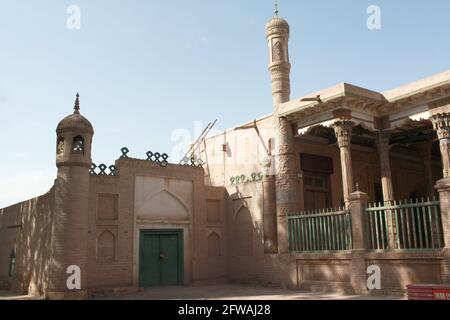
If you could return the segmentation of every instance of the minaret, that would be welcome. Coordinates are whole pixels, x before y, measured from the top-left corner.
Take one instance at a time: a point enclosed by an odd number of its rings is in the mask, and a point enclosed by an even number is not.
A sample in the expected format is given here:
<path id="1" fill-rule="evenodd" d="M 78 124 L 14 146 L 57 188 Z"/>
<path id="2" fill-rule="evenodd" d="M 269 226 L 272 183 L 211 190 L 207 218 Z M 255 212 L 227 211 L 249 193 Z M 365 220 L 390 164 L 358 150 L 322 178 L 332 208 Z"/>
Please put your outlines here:
<path id="1" fill-rule="evenodd" d="M 290 75 L 291 65 L 289 61 L 288 46 L 290 28 L 287 21 L 277 16 L 278 14 L 278 8 L 275 17 L 269 21 L 266 27 L 266 36 L 269 49 L 269 55 L 270 59 L 269 64 L 269 70 L 271 74 L 272 82 L 272 93 L 274 105 L 277 105 L 289 101 L 290 97 Z"/>
<path id="2" fill-rule="evenodd" d="M 57 127 L 57 140 L 56 155 L 57 177 L 55 184 L 55 207 L 52 230 L 52 255 L 50 260 L 48 297 L 57 299 L 66 298 L 86 298 L 87 255 L 88 221 L 90 176 L 89 171 L 91 164 L 91 147 L 94 131 L 90 122 L 80 114 L 80 108 L 79 95 L 77 94 L 73 113 L 62 120 Z M 67 273 L 70 266 L 80 269 L 80 288 L 68 287 L 68 279 L 72 273 Z M 76 280 L 71 281 L 76 287 Z"/>
<path id="3" fill-rule="evenodd" d="M 276 214 L 278 246 L 278 253 L 287 253 L 289 250 L 286 217 L 288 213 L 294 213 L 298 211 L 298 170 L 296 166 L 296 156 L 294 142 L 294 130 L 292 125 L 286 118 L 278 116 L 278 109 L 281 103 L 289 101 L 290 97 L 290 73 L 291 65 L 289 61 L 288 43 L 290 30 L 287 21 L 278 17 L 278 7 L 275 12 L 275 17 L 270 20 L 266 26 L 266 36 L 269 49 L 269 56 L 270 58 L 269 67 L 272 83 L 272 92 L 274 108 L 274 120 L 276 153 L 275 157 L 276 167 L 275 188 L 276 192 Z"/>

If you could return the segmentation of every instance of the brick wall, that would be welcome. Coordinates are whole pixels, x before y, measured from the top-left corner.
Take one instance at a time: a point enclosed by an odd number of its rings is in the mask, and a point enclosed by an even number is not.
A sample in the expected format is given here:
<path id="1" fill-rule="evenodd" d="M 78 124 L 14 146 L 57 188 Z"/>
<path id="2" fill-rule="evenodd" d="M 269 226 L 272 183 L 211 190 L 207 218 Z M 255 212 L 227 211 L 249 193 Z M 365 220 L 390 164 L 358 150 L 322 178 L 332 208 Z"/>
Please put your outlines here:
<path id="1" fill-rule="evenodd" d="M 51 229 L 54 210 L 54 188 L 50 192 L 44 195 L 0 210 L 0 281 L 3 285 L 27 294 L 42 295 L 47 287 L 48 279 L 48 267 L 51 251 Z M 16 274 L 14 278 L 9 277 L 10 254 L 16 246 Z"/>

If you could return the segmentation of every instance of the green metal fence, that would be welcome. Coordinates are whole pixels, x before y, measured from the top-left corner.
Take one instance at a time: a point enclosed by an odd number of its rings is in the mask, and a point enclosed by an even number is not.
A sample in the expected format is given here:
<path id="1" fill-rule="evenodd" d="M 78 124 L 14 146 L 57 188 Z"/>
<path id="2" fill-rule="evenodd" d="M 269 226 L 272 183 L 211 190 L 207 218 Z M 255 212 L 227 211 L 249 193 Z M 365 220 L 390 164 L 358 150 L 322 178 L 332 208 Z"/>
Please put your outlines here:
<path id="1" fill-rule="evenodd" d="M 349 210 L 344 208 L 340 208 L 336 210 L 328 209 L 302 212 L 287 217 L 288 228 L 289 246 L 291 252 L 312 252 L 335 251 L 346 251 L 352 249 L 351 215 Z"/>
<path id="2" fill-rule="evenodd" d="M 396 201 L 383 204 L 379 203 L 370 205 L 366 210 L 366 225 L 368 234 L 369 248 L 375 250 L 383 250 L 398 249 L 402 250 L 415 249 L 434 249 L 443 247 L 442 227 L 439 201 L 427 199 L 428 200 L 420 199 L 422 200 Z"/>

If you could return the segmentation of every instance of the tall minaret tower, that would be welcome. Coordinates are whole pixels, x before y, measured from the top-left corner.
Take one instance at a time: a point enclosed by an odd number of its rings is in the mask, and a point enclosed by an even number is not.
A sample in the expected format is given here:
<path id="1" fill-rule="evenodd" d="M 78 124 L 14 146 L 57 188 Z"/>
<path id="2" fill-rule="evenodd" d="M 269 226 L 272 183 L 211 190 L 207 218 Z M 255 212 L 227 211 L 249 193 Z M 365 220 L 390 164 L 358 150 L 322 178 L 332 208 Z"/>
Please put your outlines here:
<path id="1" fill-rule="evenodd" d="M 55 184 L 55 207 L 52 231 L 52 255 L 50 260 L 48 297 L 57 299 L 64 298 L 86 298 L 87 250 L 88 228 L 88 218 L 90 187 L 91 145 L 94 131 L 90 122 L 80 114 L 80 108 L 79 95 L 77 94 L 73 113 L 62 120 L 57 127 L 57 141 L 56 154 L 57 176 Z M 70 278 L 68 286 L 68 280 L 71 275 L 75 275 L 79 271 L 80 289 L 75 277 Z"/>
<path id="2" fill-rule="evenodd" d="M 286 218 L 288 213 L 293 213 L 298 211 L 298 173 L 294 141 L 294 132 L 292 124 L 285 118 L 278 116 L 279 105 L 290 100 L 290 72 L 291 66 L 289 59 L 288 45 L 290 28 L 286 20 L 278 17 L 278 7 L 275 12 L 275 17 L 268 22 L 266 26 L 266 36 L 269 49 L 269 70 L 271 75 L 274 110 L 274 121 L 276 152 L 275 159 L 276 164 L 275 181 L 276 204 L 277 244 L 279 253 L 286 253 L 289 251 Z"/>
<path id="3" fill-rule="evenodd" d="M 274 104 L 275 105 L 289 101 L 290 97 L 290 73 L 291 65 L 289 61 L 288 45 L 290 28 L 286 20 L 278 17 L 278 9 L 274 18 L 270 20 L 266 26 L 266 35 L 269 48 L 269 55 L 270 59 L 269 64 L 269 70 L 271 74 L 272 82 L 272 92 Z"/>

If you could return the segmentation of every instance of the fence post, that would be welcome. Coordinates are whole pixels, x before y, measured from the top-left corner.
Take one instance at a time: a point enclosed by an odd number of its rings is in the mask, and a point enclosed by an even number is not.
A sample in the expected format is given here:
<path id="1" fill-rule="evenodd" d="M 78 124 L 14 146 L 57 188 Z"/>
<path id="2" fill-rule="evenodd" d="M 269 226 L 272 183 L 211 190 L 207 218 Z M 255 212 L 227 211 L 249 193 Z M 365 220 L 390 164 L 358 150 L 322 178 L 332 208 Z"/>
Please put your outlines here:
<path id="1" fill-rule="evenodd" d="M 352 287 L 355 292 L 360 294 L 367 293 L 367 279 L 366 256 L 368 245 L 366 230 L 366 223 L 365 219 L 367 206 L 369 197 L 368 194 L 358 191 L 350 194 L 349 199 L 352 227 L 353 249 L 351 254 L 350 275 L 350 279 Z"/>
<path id="2" fill-rule="evenodd" d="M 440 199 L 440 206 L 442 226 L 443 233 L 444 247 L 443 251 L 444 255 L 443 273 L 442 278 L 444 283 L 450 283 L 450 177 L 438 181 L 435 187 L 438 190 Z"/>

